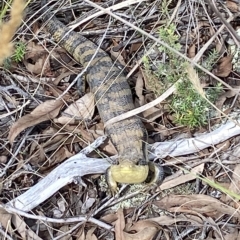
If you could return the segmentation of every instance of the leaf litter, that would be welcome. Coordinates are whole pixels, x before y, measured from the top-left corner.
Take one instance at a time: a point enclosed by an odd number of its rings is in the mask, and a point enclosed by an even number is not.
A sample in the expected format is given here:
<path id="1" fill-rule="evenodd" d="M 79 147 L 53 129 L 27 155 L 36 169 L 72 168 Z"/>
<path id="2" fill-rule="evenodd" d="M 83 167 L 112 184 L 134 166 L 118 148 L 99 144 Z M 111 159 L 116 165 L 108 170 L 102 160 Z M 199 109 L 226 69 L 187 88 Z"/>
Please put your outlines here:
<path id="1" fill-rule="evenodd" d="M 19 235 L 31 239 L 48 239 L 50 235 L 64 239 L 190 239 L 198 239 L 239 239 L 239 231 L 236 227 L 239 223 L 239 179 L 239 137 L 234 137 L 218 145 L 213 145 L 203 150 L 196 148 L 196 152 L 182 157 L 173 157 L 169 155 L 163 159 L 154 159 L 164 166 L 166 176 L 165 181 L 159 188 L 150 190 L 133 188 L 132 193 L 125 187 L 116 198 L 109 198 L 107 188 L 100 188 L 101 182 L 97 175 L 81 179 L 77 178 L 32 211 L 38 216 L 50 216 L 62 220 L 80 215 L 90 214 L 94 220 L 82 220 L 81 225 L 65 223 L 61 226 L 57 223 L 35 220 L 30 224 L 20 215 L 5 212 L 1 214 L 0 222 L 8 234 L 15 237 L 13 225 Z M 33 185 L 58 165 L 88 146 L 104 133 L 104 127 L 94 106 L 93 96 L 89 93 L 79 98 L 76 85 L 67 89 L 81 68 L 58 46 L 53 46 L 50 38 L 42 37 L 42 30 L 33 24 L 35 35 L 24 35 L 24 39 L 27 44 L 27 51 L 22 62 L 18 64 L 19 72 L 15 64 L 11 71 L 18 75 L 14 78 L 4 73 L 1 86 L 18 85 L 24 91 L 31 94 L 31 101 L 36 100 L 38 106 L 33 110 L 26 105 L 20 112 L 7 118 L 11 126 L 0 128 L 2 135 L 2 146 L 1 159 L 15 159 L 15 164 L 10 165 L 1 183 L 2 205 L 14 199 Z M 212 10 L 209 4 L 183 1 L 179 5 L 173 2 L 164 7 L 160 1 L 144 2 L 138 5 L 124 5 L 118 10 L 120 15 L 128 21 L 130 14 L 137 23 L 143 21 L 141 28 L 148 32 L 158 33 L 159 28 L 170 16 L 178 23 L 175 31 L 180 37 L 174 44 L 180 43 L 180 50 L 230 85 L 232 89 L 222 89 L 219 95 L 212 100 L 217 107 L 235 119 L 239 116 L 238 101 L 238 73 L 233 66 L 233 58 L 228 49 L 228 44 L 224 40 L 226 36 L 235 44 L 228 26 L 215 37 L 216 29 L 225 24 Z M 165 76 L 170 76 L 174 68 L 162 68 L 172 64 L 167 54 L 157 48 L 150 50 L 153 43 L 148 39 L 139 37 L 138 33 L 124 28 L 121 22 L 113 22 L 109 34 L 103 44 L 111 56 L 119 61 L 125 70 L 136 69 L 128 80 L 133 90 L 133 96 L 136 107 L 143 106 L 158 97 L 154 90 L 164 91 L 169 83 L 163 80 Z M 167 97 L 163 102 L 145 111 L 140 115 L 149 133 L 149 144 L 157 141 L 180 140 L 185 133 L 190 137 L 213 130 L 226 122 L 221 112 L 211 110 L 205 124 L 194 128 L 190 128 L 175 122 L 176 116 Z M 107 29 L 109 15 L 103 15 L 90 25 L 87 30 L 83 30 L 83 34 L 90 34 L 89 38 L 98 43 L 98 36 L 93 31 Z M 200 80 L 197 89 L 203 91 L 207 97 L 210 91 L 218 88 L 216 80 L 196 69 Z M 1 89 L 1 102 L 5 109 L 2 114 L 8 112 L 8 102 L 14 102 L 23 105 L 25 100 L 15 89 L 4 93 Z M 88 156 L 95 157 L 107 157 L 117 155 L 114 147 L 109 141 L 105 142 Z M 239 7 L 233 0 L 217 6 L 227 20 L 230 12 L 239 13 Z M 80 7 L 76 14 L 86 14 L 93 8 L 87 4 Z M 146 64 L 139 64 L 149 50 L 149 72 Z M 19 80 L 19 75 L 31 75 L 33 80 L 27 82 Z M 40 81 L 40 76 L 57 78 L 52 83 Z M 74 5 L 60 12 L 73 13 Z M 236 30 L 239 26 L 237 22 L 231 20 L 230 23 Z M 218 50 L 216 59 L 212 53 L 213 49 Z M 30 3 L 28 16 L 34 8 Z M 91 172 L 90 167 L 85 164 L 86 172 Z M 189 21 L 189 14 L 193 16 L 194 22 Z M 26 132 L 29 127 L 34 127 L 30 133 Z M 41 221 L 40 233 L 36 228 Z M 155 81 L 155 87 L 151 88 L 151 81 Z M 197 18 L 189 10 L 196 11 Z M 139 203 L 140 195 L 145 197 Z M 67 94 L 59 99 L 66 90 Z M 119 202 L 118 210 L 114 209 Z M 58 9 L 58 3 L 53 9 Z M 31 27 L 31 21 L 26 23 Z M 183 69 L 178 69 L 176 75 Z M 175 91 L 172 96 L 178 96 Z M 14 181 L 8 182 L 8 177 Z M 130 198 L 137 200 L 130 202 Z M 64 215 L 55 215 L 59 212 Z M 106 230 L 109 226 L 113 228 Z M 1 164 L 6 164 L 4 160 Z"/>

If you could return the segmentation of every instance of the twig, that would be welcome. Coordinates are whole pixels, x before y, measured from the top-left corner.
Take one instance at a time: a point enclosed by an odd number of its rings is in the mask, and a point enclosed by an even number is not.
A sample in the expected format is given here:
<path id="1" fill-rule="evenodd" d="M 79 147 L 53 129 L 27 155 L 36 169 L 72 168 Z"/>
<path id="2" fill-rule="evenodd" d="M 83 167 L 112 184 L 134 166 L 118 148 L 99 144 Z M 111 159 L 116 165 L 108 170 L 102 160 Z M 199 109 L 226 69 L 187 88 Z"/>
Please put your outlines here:
<path id="1" fill-rule="evenodd" d="M 38 215 L 38 216 L 31 214 L 13 207 L 9 205 L 4 205 L 0 204 L 0 208 L 4 209 L 5 210 L 10 213 L 16 214 L 32 219 L 40 220 L 42 221 L 54 223 L 65 223 L 63 224 L 70 223 L 79 222 L 81 221 L 86 222 L 90 222 L 95 224 L 108 230 L 112 230 L 112 226 L 98 220 L 92 217 L 82 216 L 66 218 L 61 219 L 51 218 L 43 216 Z"/>
<path id="2" fill-rule="evenodd" d="M 156 38 L 155 37 L 136 26 L 127 21 L 113 13 L 111 10 L 112 9 L 105 9 L 92 2 L 89 0 L 85 0 L 85 1 L 94 7 L 99 9 L 103 11 L 113 17 L 127 25 L 133 29 L 137 31 L 151 39 L 167 48 L 173 52 L 187 61 L 191 63 L 200 69 L 204 72 L 211 76 L 211 77 L 215 79 L 221 83 L 229 89 L 233 91 L 236 91 L 232 87 L 219 78 L 217 77 L 212 73 L 200 65 L 198 63 L 194 62 L 186 56 L 170 46 L 164 42 Z"/>
<path id="3" fill-rule="evenodd" d="M 0 117 L 0 119 L 2 119 L 11 115 L 19 111 L 24 108 L 24 107 L 30 103 L 30 100 L 27 100 L 29 101 L 25 101 L 27 102 L 25 103 L 21 106 L 13 111 L 5 114 L 2 114 Z"/>
<path id="4" fill-rule="evenodd" d="M 0 178 L 2 178 L 6 173 L 6 172 L 8 169 L 12 164 L 15 160 L 15 159 L 22 147 L 26 140 L 26 136 L 28 136 L 34 127 L 30 127 L 26 132 L 24 137 L 23 138 L 16 151 L 11 157 L 11 158 L 8 162 L 3 169 L 0 169 Z"/>
<path id="5" fill-rule="evenodd" d="M 159 97 L 151 102 L 148 103 L 140 107 L 127 112 L 120 115 L 109 120 L 104 124 L 104 128 L 108 127 L 107 126 L 123 120 L 128 118 L 132 116 L 134 116 L 160 103 L 172 94 L 176 89 L 176 84 L 178 84 L 180 80 L 177 81 L 177 82 L 166 91 Z"/>
<path id="6" fill-rule="evenodd" d="M 5 239 L 12 240 L 14 239 L 10 237 L 7 233 L 7 232 L 2 229 L 2 225 L 0 223 L 0 236 L 1 234 L 4 238 Z M 1 239 L 2 239 L 2 238 L 1 237 Z"/>
<path id="7" fill-rule="evenodd" d="M 201 58 L 203 54 L 209 47 L 216 37 L 221 33 L 225 26 L 223 24 L 215 33 L 204 45 L 198 52 L 192 60 L 195 62 L 198 62 L 200 58 Z M 233 20 L 235 18 L 232 16 L 227 19 L 228 23 L 229 22 Z"/>
<path id="8" fill-rule="evenodd" d="M 66 161 L 57 167 L 49 174 L 39 182 L 21 195 L 7 203 L 6 205 L 12 207 L 28 212 L 46 200 L 61 188 L 66 185 L 87 174 L 105 173 L 110 164 L 107 160 L 107 158 L 103 159 L 99 159 L 89 158 L 84 155 L 79 153 Z M 203 134 L 195 138 L 184 139 L 175 141 L 165 142 L 159 142 L 149 146 L 149 159 L 162 158 L 169 156 L 173 157 L 180 156 L 197 152 L 202 149 L 210 147 L 226 140 L 232 137 L 240 134 L 240 127 L 229 121 L 217 129 L 209 133 Z"/>
<path id="9" fill-rule="evenodd" d="M 106 14 L 105 10 L 113 11 L 118 10 L 125 7 L 129 6 L 133 4 L 139 3 L 139 0 L 126 0 L 128 1 L 121 2 L 105 9 L 104 8 L 97 12 L 91 15 L 90 15 L 84 19 L 77 23 L 69 26 L 69 28 L 73 30 L 74 29 L 80 25 L 92 19 L 100 16 L 104 14 Z M 88 2 L 91 6 L 96 7 L 87 1 L 84 2 Z M 148 1 L 146 0 L 142 0 L 142 2 L 144 1 Z"/>
<path id="10" fill-rule="evenodd" d="M 212 3 L 211 0 L 206 0 L 206 1 L 211 8 L 214 12 L 221 20 L 225 26 L 229 31 L 232 36 L 235 40 L 236 45 L 237 43 L 238 48 L 240 48 L 240 36 L 238 36 L 236 32 L 230 24 L 226 20 L 219 11 Z"/>

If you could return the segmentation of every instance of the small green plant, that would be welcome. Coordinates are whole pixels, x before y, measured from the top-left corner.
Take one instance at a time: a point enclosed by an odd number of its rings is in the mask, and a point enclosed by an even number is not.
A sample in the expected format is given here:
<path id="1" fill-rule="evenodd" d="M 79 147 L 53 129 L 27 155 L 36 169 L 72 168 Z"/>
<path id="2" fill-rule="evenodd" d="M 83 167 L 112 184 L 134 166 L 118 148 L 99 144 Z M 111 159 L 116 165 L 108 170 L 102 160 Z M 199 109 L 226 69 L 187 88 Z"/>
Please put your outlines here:
<path id="1" fill-rule="evenodd" d="M 211 70 L 213 65 L 215 64 L 217 59 L 218 59 L 219 55 L 219 54 L 216 49 L 213 49 L 209 54 L 207 58 L 206 57 L 205 61 L 202 62 L 202 66 L 208 70 L 210 71 Z"/>
<path id="2" fill-rule="evenodd" d="M 24 56 L 26 52 L 26 45 L 22 42 L 16 42 L 15 47 L 15 48 L 14 52 L 12 56 L 4 59 L 3 64 L 3 65 L 5 69 L 9 69 L 10 68 L 13 61 L 17 63 L 21 62 L 24 58 Z"/>
<path id="3" fill-rule="evenodd" d="M 26 45 L 22 42 L 17 42 L 15 45 L 15 50 L 13 55 L 12 58 L 16 63 L 21 62 L 24 58 L 24 56 L 26 52 Z"/>
<path id="4" fill-rule="evenodd" d="M 187 62 L 181 59 L 174 53 L 164 46 L 158 46 L 159 51 L 164 57 L 166 59 L 164 63 L 155 63 L 155 71 L 152 70 L 149 58 L 145 56 L 143 60 L 144 68 L 148 79 L 147 80 L 148 89 L 152 91 L 157 96 L 161 95 L 165 91 L 173 84 L 180 80 L 182 80 L 177 85 L 177 92 L 168 99 L 169 107 L 173 114 L 175 123 L 190 127 L 191 128 L 198 127 L 206 124 L 208 113 L 211 107 L 207 101 L 199 94 L 190 81 L 186 70 L 187 66 Z M 181 48 L 179 41 L 179 37 L 176 33 L 176 27 L 173 23 L 168 26 L 164 26 L 159 29 L 159 38 L 173 48 L 179 51 Z M 217 97 L 222 90 L 220 83 L 214 88 L 212 88 L 205 91 L 205 94 L 210 101 L 215 101 Z M 213 51 L 204 62 L 207 69 L 210 69 L 215 62 L 218 56 L 217 51 Z"/>

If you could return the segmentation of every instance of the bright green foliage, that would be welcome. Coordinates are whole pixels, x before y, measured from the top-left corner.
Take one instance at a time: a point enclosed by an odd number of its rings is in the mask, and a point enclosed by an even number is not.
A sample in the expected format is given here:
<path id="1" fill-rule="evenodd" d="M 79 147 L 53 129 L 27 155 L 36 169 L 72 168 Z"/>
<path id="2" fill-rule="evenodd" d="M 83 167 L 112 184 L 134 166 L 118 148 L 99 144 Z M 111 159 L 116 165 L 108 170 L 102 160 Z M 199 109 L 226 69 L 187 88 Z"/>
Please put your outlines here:
<path id="1" fill-rule="evenodd" d="M 211 108 L 208 102 L 197 92 L 188 78 L 186 70 L 187 62 L 182 59 L 168 49 L 161 45 L 158 49 L 165 59 L 164 63 L 155 62 L 155 68 L 158 70 L 152 71 L 150 65 L 150 60 L 145 55 L 143 62 L 148 83 L 148 88 L 153 91 L 156 96 L 160 96 L 165 91 L 174 83 L 181 79 L 181 82 L 177 86 L 177 92 L 167 100 L 174 117 L 174 122 L 192 128 L 201 126 L 207 123 L 207 119 L 208 113 Z M 172 24 L 166 27 L 164 26 L 159 29 L 159 38 L 173 48 L 179 51 L 181 48 L 179 41 L 179 37 L 176 33 L 176 25 Z M 211 101 L 215 101 L 222 89 L 221 85 L 217 85 L 216 87 L 205 91 L 206 97 Z M 217 58 L 217 52 L 213 51 L 204 62 L 204 64 L 207 69 L 211 69 Z"/>

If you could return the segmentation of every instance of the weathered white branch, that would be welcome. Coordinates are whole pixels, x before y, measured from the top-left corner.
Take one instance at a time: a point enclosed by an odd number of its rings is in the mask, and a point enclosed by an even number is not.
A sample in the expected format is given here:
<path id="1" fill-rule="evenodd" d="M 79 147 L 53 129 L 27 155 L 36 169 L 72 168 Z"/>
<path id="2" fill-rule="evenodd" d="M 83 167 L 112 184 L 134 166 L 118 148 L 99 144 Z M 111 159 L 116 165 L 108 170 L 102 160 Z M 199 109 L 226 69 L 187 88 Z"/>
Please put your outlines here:
<path id="1" fill-rule="evenodd" d="M 197 137 L 166 142 L 157 142 L 149 146 L 150 156 L 149 154 L 149 159 L 152 159 L 157 157 L 160 158 L 164 158 L 168 156 L 174 157 L 179 156 L 190 154 L 198 152 L 203 149 L 207 148 L 220 143 L 232 137 L 240 134 L 240 127 L 229 121 L 225 124 L 213 131 L 209 133 L 205 133 Z"/>
<path id="2" fill-rule="evenodd" d="M 95 159 L 86 157 L 83 153 L 79 153 L 66 161 L 57 167 L 49 174 L 39 182 L 24 193 L 6 204 L 12 206 L 20 210 L 28 212 L 50 197 L 61 188 L 87 174 L 100 174 L 105 172 L 110 165 L 106 159 Z M 148 158 L 152 159 L 157 156 L 162 158 L 168 156 L 179 156 L 194 153 L 205 148 L 209 147 L 224 141 L 232 137 L 240 134 L 240 127 L 231 122 L 228 122 L 210 133 L 203 134 L 195 138 L 185 139 L 174 141 L 156 143 L 150 146 L 151 152 Z"/>
<path id="3" fill-rule="evenodd" d="M 80 178 L 81 177 L 87 174 L 93 174 L 104 173 L 110 165 L 106 159 L 100 159 L 88 158 L 81 153 L 80 153 L 70 158 L 57 167 L 39 182 L 24 193 L 6 204 L 16 208 L 20 210 L 28 212 L 40 204 L 51 196 L 61 188 L 70 183 L 75 182 L 73 181 L 79 182 Z"/>

